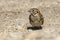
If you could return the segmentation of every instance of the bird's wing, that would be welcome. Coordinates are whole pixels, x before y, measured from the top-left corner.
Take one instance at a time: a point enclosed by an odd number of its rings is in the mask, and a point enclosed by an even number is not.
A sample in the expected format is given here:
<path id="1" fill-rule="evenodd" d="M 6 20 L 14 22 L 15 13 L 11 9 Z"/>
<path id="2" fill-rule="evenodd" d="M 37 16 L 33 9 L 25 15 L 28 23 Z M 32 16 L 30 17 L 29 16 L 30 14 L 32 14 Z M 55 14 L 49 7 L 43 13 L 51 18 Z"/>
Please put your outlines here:
<path id="1" fill-rule="evenodd" d="M 32 22 L 30 21 L 34 22 L 33 21 L 31 17 L 31 15 L 29 15 L 29 21 Z"/>
<path id="2" fill-rule="evenodd" d="M 41 14 L 40 20 L 42 23 L 43 25 L 44 21 L 44 18 Z"/>

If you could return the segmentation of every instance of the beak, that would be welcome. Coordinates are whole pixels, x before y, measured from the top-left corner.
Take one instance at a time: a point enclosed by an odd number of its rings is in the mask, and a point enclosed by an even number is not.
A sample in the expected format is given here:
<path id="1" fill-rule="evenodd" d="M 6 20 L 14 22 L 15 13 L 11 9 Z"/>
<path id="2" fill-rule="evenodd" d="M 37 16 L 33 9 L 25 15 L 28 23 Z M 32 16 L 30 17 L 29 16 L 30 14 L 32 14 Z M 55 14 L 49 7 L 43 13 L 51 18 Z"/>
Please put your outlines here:
<path id="1" fill-rule="evenodd" d="M 28 9 L 28 12 L 32 12 L 31 8 L 29 11 Z"/>

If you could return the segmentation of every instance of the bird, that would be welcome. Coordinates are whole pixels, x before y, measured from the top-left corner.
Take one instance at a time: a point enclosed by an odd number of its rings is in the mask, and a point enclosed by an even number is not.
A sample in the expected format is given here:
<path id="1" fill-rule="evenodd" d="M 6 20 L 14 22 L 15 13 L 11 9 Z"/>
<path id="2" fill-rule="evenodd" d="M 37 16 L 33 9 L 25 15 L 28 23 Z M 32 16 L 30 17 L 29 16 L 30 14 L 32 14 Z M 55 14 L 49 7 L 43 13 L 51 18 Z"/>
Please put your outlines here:
<path id="1" fill-rule="evenodd" d="M 29 17 L 29 21 L 32 26 L 35 27 L 41 27 L 42 24 L 43 26 L 44 21 L 44 17 L 43 16 L 39 10 L 38 8 L 32 8 L 27 11 L 30 13 Z"/>

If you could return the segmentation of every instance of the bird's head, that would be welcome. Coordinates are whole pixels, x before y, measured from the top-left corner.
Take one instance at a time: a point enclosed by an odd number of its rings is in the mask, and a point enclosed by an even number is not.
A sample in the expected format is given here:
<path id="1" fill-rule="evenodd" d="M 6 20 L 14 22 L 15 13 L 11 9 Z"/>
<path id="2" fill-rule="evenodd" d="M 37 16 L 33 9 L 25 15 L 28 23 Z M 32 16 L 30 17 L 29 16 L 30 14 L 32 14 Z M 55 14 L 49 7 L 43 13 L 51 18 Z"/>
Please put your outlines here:
<path id="1" fill-rule="evenodd" d="M 29 12 L 33 15 L 39 14 L 41 12 L 36 8 L 32 8 L 29 10 L 27 11 Z"/>

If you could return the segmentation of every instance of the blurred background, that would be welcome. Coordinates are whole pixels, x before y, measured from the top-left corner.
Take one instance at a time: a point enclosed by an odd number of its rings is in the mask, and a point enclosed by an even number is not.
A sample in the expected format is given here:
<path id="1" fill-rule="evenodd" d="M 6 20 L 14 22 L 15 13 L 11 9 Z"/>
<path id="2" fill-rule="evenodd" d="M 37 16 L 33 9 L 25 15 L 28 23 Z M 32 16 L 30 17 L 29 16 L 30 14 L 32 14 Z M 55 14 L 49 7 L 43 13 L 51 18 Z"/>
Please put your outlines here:
<path id="1" fill-rule="evenodd" d="M 0 0 L 0 40 L 60 40 L 60 0 Z M 38 8 L 41 12 L 42 16 L 43 14 L 44 20 L 44 24 L 42 25 L 42 29 L 40 30 L 30 30 L 32 29 L 27 30 L 27 27 L 30 26 L 31 26 L 29 22 L 29 17 L 30 13 L 29 15 L 28 10 L 32 8 Z"/>

